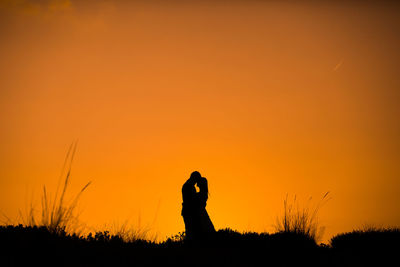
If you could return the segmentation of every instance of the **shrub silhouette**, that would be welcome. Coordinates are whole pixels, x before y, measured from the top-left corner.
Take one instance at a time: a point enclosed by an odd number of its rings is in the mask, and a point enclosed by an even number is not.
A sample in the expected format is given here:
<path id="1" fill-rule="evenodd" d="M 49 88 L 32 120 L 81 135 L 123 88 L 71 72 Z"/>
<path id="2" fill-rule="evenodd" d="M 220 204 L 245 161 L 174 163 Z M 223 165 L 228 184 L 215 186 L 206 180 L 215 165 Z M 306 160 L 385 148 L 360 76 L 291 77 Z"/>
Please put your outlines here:
<path id="1" fill-rule="evenodd" d="M 355 230 L 351 232 L 339 234 L 333 237 L 330 242 L 332 247 L 339 250 L 353 250 L 357 247 L 357 250 L 371 251 L 384 250 L 390 250 L 391 248 L 400 247 L 400 228 L 372 228 L 366 229 Z"/>
<path id="2" fill-rule="evenodd" d="M 107 231 L 101 231 L 84 236 L 68 233 L 64 231 L 54 232 L 43 226 L 0 226 L 0 244 L 2 255 L 2 266 L 22 266 L 39 264 L 43 265 L 80 266 L 203 266 L 359 266 L 380 266 L 387 265 L 392 261 L 396 260 L 400 242 L 400 232 L 397 228 L 371 231 L 355 231 L 338 235 L 332 239 L 331 246 L 318 245 L 309 236 L 293 232 L 265 233 L 246 232 L 242 233 L 228 228 L 217 231 L 215 239 L 206 244 L 194 247 L 185 243 L 181 232 L 176 238 L 157 243 L 144 240 L 126 241 L 120 236 L 111 234 Z"/>
<path id="3" fill-rule="evenodd" d="M 400 228 L 366 228 L 368 229 L 355 230 L 351 232 L 339 234 L 333 237 L 330 242 L 333 249 L 335 251 L 338 264 L 349 264 L 357 266 L 389 266 L 398 261 L 397 256 L 400 249 Z"/>

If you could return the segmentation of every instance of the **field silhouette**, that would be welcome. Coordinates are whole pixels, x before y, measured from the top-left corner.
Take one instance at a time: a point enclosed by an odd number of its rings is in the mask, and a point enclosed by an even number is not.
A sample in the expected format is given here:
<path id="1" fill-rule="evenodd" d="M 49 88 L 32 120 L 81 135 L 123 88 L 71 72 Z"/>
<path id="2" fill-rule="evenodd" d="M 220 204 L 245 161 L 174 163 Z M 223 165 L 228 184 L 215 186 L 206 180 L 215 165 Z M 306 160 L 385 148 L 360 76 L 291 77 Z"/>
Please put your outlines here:
<path id="1" fill-rule="evenodd" d="M 62 231 L 56 232 L 51 232 L 45 227 L 20 226 L 0 226 L 0 237 L 2 260 L 2 266 L 142 266 L 389 266 L 398 260 L 400 229 L 379 229 L 340 234 L 332 238 L 329 245 L 319 245 L 310 237 L 299 233 L 281 232 L 272 234 L 264 233 L 241 233 L 228 229 L 217 231 L 214 240 L 210 240 L 206 243 L 193 244 L 185 242 L 184 235 L 178 235 L 159 243 L 138 239 L 127 243 L 122 236 L 111 235 L 107 232 L 98 232 L 84 237 Z"/>
<path id="2" fill-rule="evenodd" d="M 22 218 L 25 224 L 16 225 L 9 223 L 0 227 L 0 245 L 1 257 L 0 266 L 201 266 L 389 266 L 398 261 L 398 254 L 400 250 L 400 228 L 377 228 L 371 227 L 334 236 L 328 244 L 318 244 L 318 239 L 322 229 L 318 224 L 317 213 L 322 204 L 329 199 L 329 191 L 325 194 L 319 204 L 313 210 L 308 207 L 300 208 L 296 200 L 290 202 L 287 196 L 284 202 L 284 212 L 276 221 L 276 233 L 239 232 L 229 228 L 211 231 L 214 233 L 206 238 L 193 239 L 186 236 L 185 232 L 179 233 L 161 242 L 149 239 L 138 229 L 132 232 L 123 225 L 119 232 L 113 233 L 102 231 L 82 235 L 75 209 L 80 196 L 91 183 L 86 184 L 69 203 L 64 198 L 68 188 L 72 163 L 76 148 L 76 143 L 69 148 L 57 189 L 52 199 L 44 186 L 42 197 L 42 212 L 38 218 L 34 212 L 33 205 Z"/>

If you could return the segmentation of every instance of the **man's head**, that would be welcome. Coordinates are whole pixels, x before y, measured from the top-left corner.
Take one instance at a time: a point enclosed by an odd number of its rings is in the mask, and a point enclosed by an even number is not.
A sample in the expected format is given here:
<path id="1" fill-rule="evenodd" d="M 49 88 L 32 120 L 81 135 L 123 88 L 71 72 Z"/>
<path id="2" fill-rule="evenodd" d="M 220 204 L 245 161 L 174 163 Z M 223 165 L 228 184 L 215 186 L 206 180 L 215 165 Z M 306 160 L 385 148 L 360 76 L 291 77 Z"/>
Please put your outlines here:
<path id="1" fill-rule="evenodd" d="M 190 179 L 196 181 L 200 179 L 201 178 L 201 174 L 197 171 L 195 171 L 191 173 Z"/>

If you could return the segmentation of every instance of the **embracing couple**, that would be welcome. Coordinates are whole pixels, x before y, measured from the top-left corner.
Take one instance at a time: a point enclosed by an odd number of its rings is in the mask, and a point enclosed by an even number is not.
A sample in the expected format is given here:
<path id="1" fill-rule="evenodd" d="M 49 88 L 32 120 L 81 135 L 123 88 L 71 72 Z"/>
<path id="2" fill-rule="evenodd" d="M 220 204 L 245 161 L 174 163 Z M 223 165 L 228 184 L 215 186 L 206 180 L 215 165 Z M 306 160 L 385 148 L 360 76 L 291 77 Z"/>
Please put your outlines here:
<path id="1" fill-rule="evenodd" d="M 187 240 L 196 241 L 205 240 L 211 238 L 214 233 L 215 233 L 215 229 L 208 214 L 206 210 L 206 204 L 208 197 L 208 183 L 206 178 L 201 176 L 200 172 L 194 171 L 191 175 L 189 179 L 185 182 L 182 188 L 182 196 L 183 200 L 182 207 L 182 214 L 185 225 L 186 236 Z M 199 187 L 199 191 L 198 193 L 195 186 Z"/>

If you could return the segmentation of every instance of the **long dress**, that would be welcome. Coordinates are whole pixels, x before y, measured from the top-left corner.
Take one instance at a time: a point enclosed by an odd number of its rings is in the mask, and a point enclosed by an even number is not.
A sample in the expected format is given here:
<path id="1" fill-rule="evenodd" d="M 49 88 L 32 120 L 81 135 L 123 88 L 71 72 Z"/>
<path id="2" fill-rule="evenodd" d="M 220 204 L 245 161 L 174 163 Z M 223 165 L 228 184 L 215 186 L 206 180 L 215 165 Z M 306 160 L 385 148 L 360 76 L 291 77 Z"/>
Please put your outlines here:
<path id="1" fill-rule="evenodd" d="M 199 223 L 198 225 L 199 229 L 198 229 L 201 234 L 202 237 L 207 238 L 211 237 L 215 232 L 215 229 L 206 209 L 206 204 L 208 197 L 208 184 L 206 178 L 201 178 L 201 180 L 198 184 L 200 190 L 197 194 L 196 192 L 198 198 L 199 204 L 199 211 L 198 217 Z"/>

